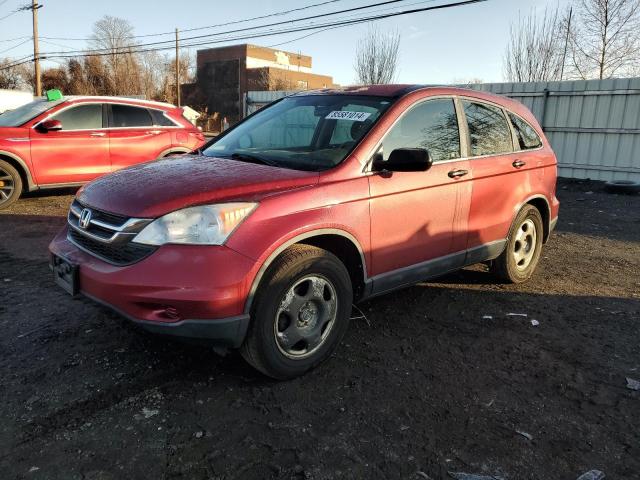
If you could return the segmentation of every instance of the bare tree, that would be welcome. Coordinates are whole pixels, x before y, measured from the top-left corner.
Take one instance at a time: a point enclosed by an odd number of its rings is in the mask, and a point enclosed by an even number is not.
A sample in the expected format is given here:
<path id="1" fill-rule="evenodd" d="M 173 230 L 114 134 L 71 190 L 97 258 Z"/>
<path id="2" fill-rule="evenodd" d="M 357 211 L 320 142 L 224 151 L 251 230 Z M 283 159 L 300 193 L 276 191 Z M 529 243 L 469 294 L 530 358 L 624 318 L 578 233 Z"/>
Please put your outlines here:
<path id="1" fill-rule="evenodd" d="M 107 15 L 97 21 L 94 25 L 90 43 L 95 50 L 100 50 L 104 53 L 110 53 L 107 57 L 108 72 L 115 90 L 114 94 L 140 94 L 139 69 L 133 50 L 135 46 L 134 37 L 134 28 L 127 20 Z"/>
<path id="2" fill-rule="evenodd" d="M 397 31 L 385 33 L 380 32 L 377 27 L 371 26 L 367 34 L 358 44 L 354 67 L 356 72 L 357 82 L 361 84 L 387 84 L 392 82 L 396 77 L 399 55 L 400 39 L 400 35 Z"/>
<path id="3" fill-rule="evenodd" d="M 581 0 L 578 9 L 576 26 L 571 35 L 572 67 L 574 76 L 581 79 L 596 78 L 601 79 L 628 75 L 639 71 L 640 59 L 640 0 Z"/>
<path id="4" fill-rule="evenodd" d="M 563 51 L 562 26 L 564 22 L 558 9 L 545 9 L 541 16 L 532 11 L 528 16 L 519 18 L 517 22 L 510 24 L 510 39 L 504 55 L 504 76 L 507 81 L 518 82 L 550 81 L 560 79 L 560 73 L 562 69 Z"/>
<path id="5" fill-rule="evenodd" d="M 22 65 L 14 66 L 9 66 L 14 62 L 10 59 L 4 58 L 6 59 L 0 60 L 0 89 L 29 89 L 29 79 L 24 76 L 25 71 Z"/>

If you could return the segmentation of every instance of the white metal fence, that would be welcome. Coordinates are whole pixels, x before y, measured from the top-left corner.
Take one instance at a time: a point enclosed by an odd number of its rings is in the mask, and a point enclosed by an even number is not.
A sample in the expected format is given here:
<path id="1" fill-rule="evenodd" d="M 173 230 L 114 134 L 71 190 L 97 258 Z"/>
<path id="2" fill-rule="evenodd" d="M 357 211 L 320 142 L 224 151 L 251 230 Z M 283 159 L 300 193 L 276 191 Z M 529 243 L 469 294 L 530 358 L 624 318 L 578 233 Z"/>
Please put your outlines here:
<path id="1" fill-rule="evenodd" d="M 525 104 L 534 114 L 542 126 L 553 147 L 559 162 L 559 175 L 572 178 L 589 178 L 597 180 L 627 180 L 640 181 L 640 78 L 557 82 L 472 84 L 471 88 L 508 96 Z"/>
<path id="2" fill-rule="evenodd" d="M 559 162 L 559 176 L 573 178 L 590 178 L 596 180 L 627 180 L 640 181 L 640 78 L 558 82 L 472 84 L 470 88 L 505 95 L 523 103 L 531 110 L 541 124 L 555 151 Z M 245 97 L 245 114 L 249 114 L 261 107 L 292 92 L 248 92 Z"/>

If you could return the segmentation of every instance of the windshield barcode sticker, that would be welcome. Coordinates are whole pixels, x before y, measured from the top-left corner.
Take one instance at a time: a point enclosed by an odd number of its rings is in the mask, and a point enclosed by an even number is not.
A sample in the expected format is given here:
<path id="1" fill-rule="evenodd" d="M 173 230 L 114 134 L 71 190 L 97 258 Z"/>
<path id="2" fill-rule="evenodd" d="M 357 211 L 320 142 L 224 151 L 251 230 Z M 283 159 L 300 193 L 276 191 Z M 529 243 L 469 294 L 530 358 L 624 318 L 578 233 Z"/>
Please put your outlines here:
<path id="1" fill-rule="evenodd" d="M 364 112 L 346 111 L 332 111 L 324 118 L 330 120 L 343 120 L 363 122 L 372 114 Z"/>

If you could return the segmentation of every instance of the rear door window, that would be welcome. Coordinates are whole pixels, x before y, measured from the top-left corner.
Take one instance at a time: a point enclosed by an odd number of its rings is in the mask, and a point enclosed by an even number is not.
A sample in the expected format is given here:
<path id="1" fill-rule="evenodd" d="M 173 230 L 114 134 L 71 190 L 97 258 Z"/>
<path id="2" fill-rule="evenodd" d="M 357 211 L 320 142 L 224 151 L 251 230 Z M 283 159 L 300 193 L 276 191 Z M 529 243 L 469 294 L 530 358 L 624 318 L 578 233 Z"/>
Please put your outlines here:
<path id="1" fill-rule="evenodd" d="M 117 128 L 136 127 L 142 127 L 153 126 L 151 115 L 146 108 L 137 107 L 126 105 L 115 104 L 111 105 L 112 111 L 111 119 L 112 117 L 111 127 Z"/>
<path id="2" fill-rule="evenodd" d="M 503 111 L 497 107 L 482 103 L 463 101 L 463 104 L 468 126 L 470 140 L 471 156 L 475 156 L 492 155 L 513 152 L 513 142 L 509 125 Z"/>
<path id="3" fill-rule="evenodd" d="M 433 161 L 450 160 L 460 158 L 460 142 L 459 129 L 455 107 L 453 99 L 436 99 L 426 101 L 410 109 L 392 128 L 388 133 L 383 142 L 383 160 L 386 161 L 393 150 L 401 148 L 423 148 L 428 150 Z"/>
<path id="4" fill-rule="evenodd" d="M 72 130 L 80 130 L 99 129 L 103 127 L 102 104 L 83 104 L 74 106 L 55 114 L 52 119 L 61 121 L 63 131 Z"/>
<path id="5" fill-rule="evenodd" d="M 534 149 L 542 146 L 542 142 L 535 129 L 523 119 L 514 114 L 509 113 L 509 116 L 513 125 L 519 145 L 520 150 Z"/>

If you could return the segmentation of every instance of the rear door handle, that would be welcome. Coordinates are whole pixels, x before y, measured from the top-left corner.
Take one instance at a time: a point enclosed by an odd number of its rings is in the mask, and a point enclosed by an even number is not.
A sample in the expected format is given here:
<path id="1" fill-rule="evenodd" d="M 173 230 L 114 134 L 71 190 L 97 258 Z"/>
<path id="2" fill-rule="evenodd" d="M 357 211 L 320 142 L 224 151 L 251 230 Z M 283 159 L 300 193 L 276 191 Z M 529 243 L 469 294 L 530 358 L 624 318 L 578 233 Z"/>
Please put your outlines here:
<path id="1" fill-rule="evenodd" d="M 151 131 L 147 131 L 146 133 L 152 135 L 157 135 L 163 132 L 160 130 L 149 130 Z"/>
<path id="2" fill-rule="evenodd" d="M 462 177 L 468 174 L 469 173 L 468 170 L 454 170 L 447 173 L 450 178 L 457 178 Z"/>
<path id="3" fill-rule="evenodd" d="M 526 165 L 526 162 L 519 160 L 515 160 L 512 164 L 513 167 L 516 168 L 520 168 Z"/>
<path id="4" fill-rule="evenodd" d="M 103 132 L 93 132 L 89 135 L 92 137 L 103 137 L 107 134 Z"/>

